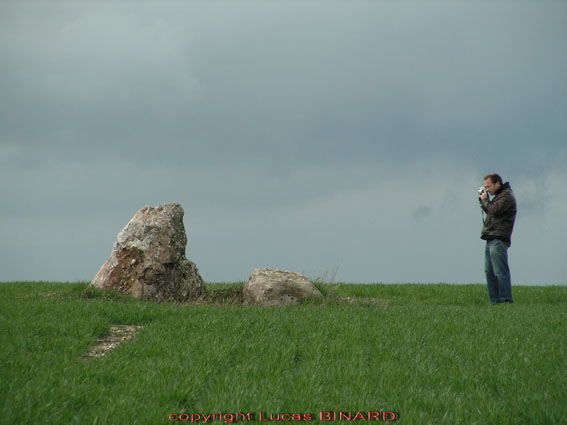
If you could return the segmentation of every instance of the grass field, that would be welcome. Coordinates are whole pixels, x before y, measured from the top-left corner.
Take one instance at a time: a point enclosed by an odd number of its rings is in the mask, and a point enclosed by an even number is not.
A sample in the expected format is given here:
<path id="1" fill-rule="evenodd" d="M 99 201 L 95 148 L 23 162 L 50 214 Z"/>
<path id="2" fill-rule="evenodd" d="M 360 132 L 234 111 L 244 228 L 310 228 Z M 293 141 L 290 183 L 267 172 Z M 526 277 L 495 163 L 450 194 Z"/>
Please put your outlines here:
<path id="1" fill-rule="evenodd" d="M 265 308 L 237 303 L 242 284 L 208 284 L 210 298 L 200 303 L 182 304 L 141 302 L 112 294 L 88 293 L 85 283 L 14 282 L 0 284 L 0 424 L 148 424 L 191 423 L 186 421 L 171 422 L 169 415 L 190 420 L 192 414 L 250 412 L 255 424 L 272 415 L 296 413 L 303 422 L 319 423 L 320 412 L 392 411 L 398 416 L 391 424 L 450 424 L 547 425 L 567 423 L 567 287 L 513 287 L 516 305 L 489 305 L 485 285 L 390 285 L 318 284 L 325 298 L 293 307 Z M 144 325 L 131 340 L 123 343 L 100 359 L 80 360 L 92 345 L 109 333 L 110 326 L 120 324 Z M 229 423 L 230 415 L 216 418 L 215 423 Z M 280 416 L 280 423 L 292 416 Z"/>

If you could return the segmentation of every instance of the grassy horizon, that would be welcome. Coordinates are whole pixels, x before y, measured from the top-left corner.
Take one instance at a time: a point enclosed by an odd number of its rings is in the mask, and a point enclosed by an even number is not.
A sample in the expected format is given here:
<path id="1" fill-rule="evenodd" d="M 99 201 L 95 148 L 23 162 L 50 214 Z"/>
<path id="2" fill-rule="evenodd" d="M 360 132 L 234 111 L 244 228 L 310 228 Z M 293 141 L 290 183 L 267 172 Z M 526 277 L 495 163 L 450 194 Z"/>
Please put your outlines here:
<path id="1" fill-rule="evenodd" d="M 87 283 L 6 282 L 0 286 L 0 422 L 8 424 L 167 424 L 171 413 L 253 412 L 257 422 L 260 411 L 266 416 L 285 413 L 313 414 L 314 424 L 320 411 L 397 411 L 399 424 L 563 424 L 567 422 L 567 286 L 514 286 L 515 305 L 489 306 L 484 284 L 316 284 L 326 297 L 296 306 L 272 308 L 241 304 L 235 296 L 244 283 L 207 283 L 210 295 L 203 303 L 154 303 L 101 292 L 85 297 Z M 103 358 L 80 362 L 81 356 L 115 324 L 144 325 L 131 341 L 125 342 Z"/>

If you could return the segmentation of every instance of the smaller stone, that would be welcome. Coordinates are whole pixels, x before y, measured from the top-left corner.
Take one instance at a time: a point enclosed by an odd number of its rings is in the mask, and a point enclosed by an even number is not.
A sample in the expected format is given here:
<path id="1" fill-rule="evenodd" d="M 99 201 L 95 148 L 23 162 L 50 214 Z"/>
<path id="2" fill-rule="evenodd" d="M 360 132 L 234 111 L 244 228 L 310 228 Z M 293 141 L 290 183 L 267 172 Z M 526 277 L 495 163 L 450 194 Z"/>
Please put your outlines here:
<path id="1" fill-rule="evenodd" d="M 279 306 L 296 304 L 309 298 L 315 296 L 322 296 L 319 290 L 304 276 L 299 273 L 284 270 L 263 268 L 261 269 L 255 269 L 243 289 L 243 297 L 245 302 L 257 302 L 263 305 L 270 306 Z"/>

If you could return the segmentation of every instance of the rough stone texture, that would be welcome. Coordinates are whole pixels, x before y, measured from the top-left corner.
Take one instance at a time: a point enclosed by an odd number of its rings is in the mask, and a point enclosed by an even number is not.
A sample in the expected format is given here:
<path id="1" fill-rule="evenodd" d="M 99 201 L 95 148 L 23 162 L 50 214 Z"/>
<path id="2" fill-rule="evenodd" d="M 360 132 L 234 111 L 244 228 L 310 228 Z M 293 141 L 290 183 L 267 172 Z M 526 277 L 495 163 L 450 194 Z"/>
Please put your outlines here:
<path id="1" fill-rule="evenodd" d="M 183 223 L 184 211 L 178 203 L 169 203 L 154 208 L 147 206 L 138 211 L 118 236 L 112 252 L 91 283 L 95 287 L 123 292 L 139 299 L 146 299 L 158 301 L 183 301 L 196 298 L 204 294 L 206 290 L 202 279 L 195 264 L 188 260 L 185 255 L 187 239 Z"/>
<path id="2" fill-rule="evenodd" d="M 271 306 L 291 305 L 296 304 L 312 296 L 322 296 L 319 290 L 301 274 L 285 270 L 269 269 L 255 269 L 243 289 L 244 302 L 257 302 L 264 305 Z"/>

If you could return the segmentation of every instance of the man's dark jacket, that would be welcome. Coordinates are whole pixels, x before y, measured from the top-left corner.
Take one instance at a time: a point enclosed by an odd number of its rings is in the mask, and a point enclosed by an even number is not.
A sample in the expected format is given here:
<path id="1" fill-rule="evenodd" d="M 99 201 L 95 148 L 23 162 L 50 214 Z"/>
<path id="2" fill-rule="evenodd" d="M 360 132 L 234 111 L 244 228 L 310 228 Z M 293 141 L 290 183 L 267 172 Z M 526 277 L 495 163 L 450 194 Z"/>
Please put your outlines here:
<path id="1" fill-rule="evenodd" d="M 512 190 L 509 183 L 505 182 L 501 187 L 494 195 L 491 201 L 488 199 L 480 200 L 481 207 L 487 214 L 481 234 L 481 239 L 488 240 L 499 239 L 511 246 L 511 237 L 517 211 L 516 201 Z"/>

